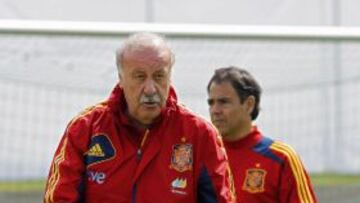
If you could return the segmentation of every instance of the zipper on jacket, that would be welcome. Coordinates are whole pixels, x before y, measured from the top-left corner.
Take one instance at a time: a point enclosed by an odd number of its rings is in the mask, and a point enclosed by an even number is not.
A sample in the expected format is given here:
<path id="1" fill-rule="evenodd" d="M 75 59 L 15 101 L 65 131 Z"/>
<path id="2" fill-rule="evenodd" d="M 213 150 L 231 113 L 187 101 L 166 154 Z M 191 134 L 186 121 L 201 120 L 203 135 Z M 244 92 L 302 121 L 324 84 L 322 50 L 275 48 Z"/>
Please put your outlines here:
<path id="1" fill-rule="evenodd" d="M 138 149 L 136 153 L 137 153 L 136 156 L 137 160 L 140 161 L 142 156 L 142 149 L 148 136 L 149 132 L 148 128 L 145 132 L 145 133 L 141 141 L 140 147 Z"/>
<path id="2" fill-rule="evenodd" d="M 142 149 L 148 136 L 149 132 L 148 128 L 145 132 L 145 133 L 141 141 L 140 147 L 138 149 L 136 153 L 136 157 L 137 161 L 140 161 L 142 156 Z M 135 183 L 132 190 L 132 203 L 136 203 L 136 199 L 137 187 L 137 183 Z"/>
<path id="3" fill-rule="evenodd" d="M 137 184 L 135 183 L 132 190 L 132 203 L 136 203 L 136 196 L 137 188 Z"/>

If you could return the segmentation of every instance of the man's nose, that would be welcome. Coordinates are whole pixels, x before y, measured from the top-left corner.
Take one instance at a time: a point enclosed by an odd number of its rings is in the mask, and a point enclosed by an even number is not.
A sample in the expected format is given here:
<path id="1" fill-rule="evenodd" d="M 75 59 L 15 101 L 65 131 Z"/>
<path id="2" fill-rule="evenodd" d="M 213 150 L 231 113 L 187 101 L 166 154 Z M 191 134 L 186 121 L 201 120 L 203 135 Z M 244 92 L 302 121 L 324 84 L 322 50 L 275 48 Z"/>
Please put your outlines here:
<path id="1" fill-rule="evenodd" d="M 156 93 L 157 92 L 156 88 L 155 83 L 153 80 L 149 79 L 145 81 L 144 88 L 144 93 L 147 95 L 152 95 Z"/>
<path id="2" fill-rule="evenodd" d="M 210 113 L 213 114 L 219 114 L 221 112 L 221 108 L 219 106 L 219 104 L 218 106 L 215 102 L 214 104 L 210 106 Z"/>

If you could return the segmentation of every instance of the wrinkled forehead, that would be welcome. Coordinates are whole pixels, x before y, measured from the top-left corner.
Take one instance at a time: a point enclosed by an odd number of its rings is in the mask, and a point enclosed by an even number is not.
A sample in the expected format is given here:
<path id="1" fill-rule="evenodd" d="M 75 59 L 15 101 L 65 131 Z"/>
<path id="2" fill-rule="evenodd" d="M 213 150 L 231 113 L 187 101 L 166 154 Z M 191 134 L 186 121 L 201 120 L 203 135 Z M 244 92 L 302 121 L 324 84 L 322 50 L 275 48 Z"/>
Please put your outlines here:
<path id="1" fill-rule="evenodd" d="M 151 45 L 144 44 L 124 50 L 122 58 L 123 64 L 124 66 L 129 65 L 133 65 L 140 66 L 136 64 L 141 64 L 145 66 L 171 67 L 171 52 L 168 47 L 167 47 L 162 44 L 158 44 L 154 43 L 155 44 L 149 44 Z"/>

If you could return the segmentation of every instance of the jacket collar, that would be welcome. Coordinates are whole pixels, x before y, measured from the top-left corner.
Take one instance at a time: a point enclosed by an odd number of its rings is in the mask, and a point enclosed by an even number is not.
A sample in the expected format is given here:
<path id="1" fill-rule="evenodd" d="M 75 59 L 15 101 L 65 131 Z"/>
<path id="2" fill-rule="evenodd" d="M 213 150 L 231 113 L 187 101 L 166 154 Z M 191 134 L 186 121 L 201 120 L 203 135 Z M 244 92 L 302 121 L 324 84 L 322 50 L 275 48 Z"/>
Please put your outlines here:
<path id="1" fill-rule="evenodd" d="M 120 122 L 121 123 L 127 125 L 134 126 L 134 124 L 132 123 L 130 118 L 127 113 L 127 105 L 124 94 L 123 88 L 117 84 L 113 89 L 108 100 L 109 106 L 111 111 L 115 113 L 116 117 L 118 117 Z M 168 96 L 165 107 L 162 110 L 160 115 L 153 125 L 153 126 L 159 123 L 173 111 L 177 109 L 177 96 L 174 88 L 171 84 Z"/>
<path id="2" fill-rule="evenodd" d="M 224 143 L 227 148 L 240 148 L 247 147 L 251 148 L 252 147 L 259 142 L 262 138 L 262 134 L 256 125 L 255 124 L 252 128 L 250 133 L 243 138 L 239 140 L 235 141 L 225 141 L 224 139 Z"/>

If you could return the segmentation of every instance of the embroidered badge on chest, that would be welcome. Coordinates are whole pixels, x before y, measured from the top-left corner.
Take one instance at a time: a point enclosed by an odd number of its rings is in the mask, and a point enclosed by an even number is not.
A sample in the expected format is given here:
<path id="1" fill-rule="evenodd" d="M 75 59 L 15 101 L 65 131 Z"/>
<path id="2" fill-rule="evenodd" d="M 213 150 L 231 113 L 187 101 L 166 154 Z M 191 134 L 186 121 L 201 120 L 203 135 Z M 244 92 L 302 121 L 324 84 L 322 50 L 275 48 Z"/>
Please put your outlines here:
<path id="1" fill-rule="evenodd" d="M 242 189 L 251 193 L 259 193 L 264 191 L 265 178 L 267 173 L 265 170 L 257 168 L 246 169 L 246 174 L 243 185 Z"/>
<path id="2" fill-rule="evenodd" d="M 183 195 L 187 195 L 187 193 L 185 189 L 186 189 L 187 185 L 187 179 L 185 178 L 178 178 L 174 179 L 171 183 L 171 190 L 169 190 L 173 193 Z"/>
<path id="3" fill-rule="evenodd" d="M 170 168 L 171 168 L 179 172 L 184 172 L 190 170 L 192 170 L 193 159 L 193 155 L 192 146 L 193 145 L 184 143 L 182 144 L 177 144 L 173 145 Z"/>
<path id="4" fill-rule="evenodd" d="M 110 140 L 107 135 L 103 134 L 98 134 L 100 135 L 95 135 L 91 137 L 91 139 L 88 151 L 84 154 L 84 157 L 86 165 L 88 166 L 99 163 L 109 160 L 113 159 L 115 156 L 115 150 Z"/>

